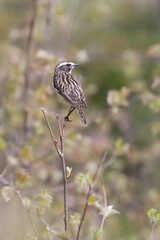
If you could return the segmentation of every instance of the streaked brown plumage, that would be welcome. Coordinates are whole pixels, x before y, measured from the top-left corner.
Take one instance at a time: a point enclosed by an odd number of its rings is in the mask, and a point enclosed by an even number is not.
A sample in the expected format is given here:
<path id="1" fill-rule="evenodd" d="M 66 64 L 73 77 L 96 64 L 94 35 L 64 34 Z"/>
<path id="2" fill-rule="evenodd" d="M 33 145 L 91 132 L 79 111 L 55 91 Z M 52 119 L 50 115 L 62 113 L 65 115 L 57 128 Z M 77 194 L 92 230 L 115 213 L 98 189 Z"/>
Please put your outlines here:
<path id="1" fill-rule="evenodd" d="M 82 123 L 87 124 L 84 113 L 84 109 L 86 108 L 87 110 L 87 106 L 84 94 L 80 84 L 71 73 L 72 69 L 76 66 L 79 65 L 71 62 L 60 62 L 55 68 L 55 70 L 53 78 L 53 85 L 56 90 L 57 93 L 71 105 L 71 107 L 68 114 L 65 118 L 66 121 L 70 121 L 69 119 L 69 115 L 76 109 L 80 116 Z"/>

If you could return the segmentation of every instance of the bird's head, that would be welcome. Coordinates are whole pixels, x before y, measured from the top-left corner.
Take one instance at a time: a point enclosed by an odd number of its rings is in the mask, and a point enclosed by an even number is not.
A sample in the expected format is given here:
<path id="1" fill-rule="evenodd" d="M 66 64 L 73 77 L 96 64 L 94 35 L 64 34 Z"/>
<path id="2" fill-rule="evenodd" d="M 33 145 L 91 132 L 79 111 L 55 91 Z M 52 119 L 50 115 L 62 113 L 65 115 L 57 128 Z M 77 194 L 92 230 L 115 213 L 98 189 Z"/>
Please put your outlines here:
<path id="1" fill-rule="evenodd" d="M 70 73 L 71 73 L 71 72 L 74 67 L 80 65 L 72 62 L 68 62 L 64 61 L 65 62 L 61 62 L 56 66 L 56 70 L 59 70 L 64 71 Z"/>

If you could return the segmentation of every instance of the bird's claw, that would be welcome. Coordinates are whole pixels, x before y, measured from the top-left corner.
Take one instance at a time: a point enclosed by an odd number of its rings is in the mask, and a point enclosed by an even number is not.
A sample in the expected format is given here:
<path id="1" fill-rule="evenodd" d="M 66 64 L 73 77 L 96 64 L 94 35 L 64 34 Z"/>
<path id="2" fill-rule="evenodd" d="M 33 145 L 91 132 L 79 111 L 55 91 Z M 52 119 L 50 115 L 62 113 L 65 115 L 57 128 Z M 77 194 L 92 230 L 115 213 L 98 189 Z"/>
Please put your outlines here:
<path id="1" fill-rule="evenodd" d="M 72 122 L 72 120 L 70 120 L 68 116 L 65 116 L 64 119 L 65 122 Z"/>

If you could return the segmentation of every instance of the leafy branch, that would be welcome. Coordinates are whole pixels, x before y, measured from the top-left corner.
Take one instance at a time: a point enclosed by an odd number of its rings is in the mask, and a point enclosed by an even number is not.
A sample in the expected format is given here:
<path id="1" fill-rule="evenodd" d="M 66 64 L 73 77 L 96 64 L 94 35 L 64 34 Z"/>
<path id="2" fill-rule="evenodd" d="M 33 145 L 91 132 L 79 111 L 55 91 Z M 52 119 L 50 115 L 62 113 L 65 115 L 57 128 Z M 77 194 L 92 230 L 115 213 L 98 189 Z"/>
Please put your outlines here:
<path id="1" fill-rule="evenodd" d="M 159 221 L 160 221 L 160 212 L 157 212 L 157 209 L 153 208 L 151 208 L 147 213 L 149 219 L 151 223 L 151 227 L 150 240 L 153 240 L 153 236 L 156 223 Z"/>

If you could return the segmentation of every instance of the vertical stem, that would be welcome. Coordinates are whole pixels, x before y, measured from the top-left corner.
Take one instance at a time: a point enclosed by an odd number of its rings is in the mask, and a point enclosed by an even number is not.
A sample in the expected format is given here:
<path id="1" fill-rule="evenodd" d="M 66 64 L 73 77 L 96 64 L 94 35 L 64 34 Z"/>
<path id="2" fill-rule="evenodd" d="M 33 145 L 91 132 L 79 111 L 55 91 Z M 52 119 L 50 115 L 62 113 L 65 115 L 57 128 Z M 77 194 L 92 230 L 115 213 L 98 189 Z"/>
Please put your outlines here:
<path id="1" fill-rule="evenodd" d="M 51 14 L 51 1 L 49 0 L 47 0 L 46 4 L 45 13 L 45 22 L 44 37 L 44 48 L 47 49 L 49 44 L 50 36 L 50 30 Z"/>
<path id="2" fill-rule="evenodd" d="M 64 137 L 65 122 L 63 125 L 63 129 L 62 129 L 61 125 L 58 114 L 57 116 L 57 120 L 59 129 L 60 145 L 60 150 L 59 148 L 57 143 L 58 143 L 54 135 L 52 130 L 48 119 L 44 109 L 43 108 L 41 109 L 43 114 L 52 140 L 55 148 L 59 157 L 61 161 L 62 167 L 63 176 L 64 194 L 64 225 L 65 231 L 68 231 L 68 210 L 67 193 L 67 181 L 66 168 L 64 154 L 64 140 L 63 135 Z M 67 239 L 69 239 L 68 237 Z"/>
<path id="3" fill-rule="evenodd" d="M 103 179 L 101 179 L 103 186 L 102 184 L 103 190 L 104 204 L 105 209 L 107 206 L 107 197 L 105 187 L 103 181 Z M 103 215 L 100 227 L 100 231 L 102 232 L 106 218 L 106 217 L 107 216 Z"/>
<path id="4" fill-rule="evenodd" d="M 29 30 L 26 43 L 25 56 L 25 62 L 24 79 L 23 96 L 24 105 L 23 114 L 23 129 L 24 135 L 25 137 L 28 131 L 28 108 L 27 110 L 28 105 L 29 97 L 28 99 L 29 83 L 29 70 L 30 54 L 31 46 L 33 38 L 33 32 L 35 24 L 35 21 L 37 13 L 37 1 L 39 0 L 32 0 L 32 13 L 29 24 Z"/>
<path id="5" fill-rule="evenodd" d="M 89 185 L 89 187 L 88 192 L 86 197 L 86 201 L 83 212 L 80 223 L 78 227 L 77 235 L 76 240 L 79 240 L 81 230 L 83 222 L 84 222 L 85 217 L 88 207 L 88 200 L 90 196 L 91 192 L 92 189 L 94 185 L 98 174 L 101 167 L 105 160 L 107 153 L 106 151 L 105 153 L 102 160 L 101 161 L 98 165 L 94 174 L 93 179 L 93 183 Z"/>
<path id="6" fill-rule="evenodd" d="M 88 201 L 90 196 L 91 190 L 92 189 L 91 184 L 89 187 L 88 194 L 87 194 L 85 206 L 83 212 L 80 223 L 78 227 L 78 230 L 76 240 L 78 240 L 80 236 L 80 233 L 82 225 L 83 224 L 86 213 L 88 206 Z"/>
<path id="7" fill-rule="evenodd" d="M 68 231 L 68 203 L 67 199 L 68 201 L 67 190 L 67 183 L 66 168 L 64 156 L 64 126 L 62 131 L 62 129 L 59 117 L 57 114 L 57 119 L 59 127 L 60 140 L 60 144 L 61 158 L 62 167 L 63 175 L 64 191 L 64 219 L 65 231 Z"/>
<path id="8" fill-rule="evenodd" d="M 62 159 L 61 157 L 62 163 L 63 176 L 64 188 L 64 217 L 65 231 L 68 231 L 68 208 L 67 193 L 67 181 L 66 172 L 66 168 L 64 156 L 64 146 L 63 139 L 63 135 L 61 135 L 60 138 L 61 145 L 61 149 Z"/>
<path id="9" fill-rule="evenodd" d="M 152 220 L 152 225 L 150 237 L 150 240 L 153 240 L 153 235 L 155 224 L 154 220 L 153 222 Z"/>

